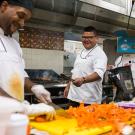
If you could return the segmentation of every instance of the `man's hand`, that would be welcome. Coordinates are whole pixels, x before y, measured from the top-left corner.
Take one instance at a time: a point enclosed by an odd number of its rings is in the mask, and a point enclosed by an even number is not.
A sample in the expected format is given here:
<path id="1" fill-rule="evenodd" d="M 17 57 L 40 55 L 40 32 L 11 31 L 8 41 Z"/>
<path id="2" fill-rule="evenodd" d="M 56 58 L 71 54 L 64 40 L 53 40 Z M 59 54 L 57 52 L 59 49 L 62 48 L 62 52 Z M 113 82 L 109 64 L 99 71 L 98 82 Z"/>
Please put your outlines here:
<path id="1" fill-rule="evenodd" d="M 81 78 L 77 78 L 73 80 L 75 81 L 72 81 L 75 86 L 79 87 L 83 84 L 85 79 L 82 77 Z"/>
<path id="2" fill-rule="evenodd" d="M 51 106 L 47 105 L 43 103 L 35 104 L 31 104 L 31 105 L 28 103 L 24 103 L 26 102 L 22 103 L 23 107 L 24 107 L 25 113 L 26 114 L 30 116 L 37 117 L 35 116 L 45 115 L 45 119 L 49 121 L 50 120 L 56 119 L 55 118 L 56 114 L 55 109 Z"/>
<path id="3" fill-rule="evenodd" d="M 52 102 L 50 95 L 50 92 L 45 89 L 43 85 L 35 85 L 33 86 L 32 86 L 31 90 L 35 95 L 41 102 L 46 103 Z"/>

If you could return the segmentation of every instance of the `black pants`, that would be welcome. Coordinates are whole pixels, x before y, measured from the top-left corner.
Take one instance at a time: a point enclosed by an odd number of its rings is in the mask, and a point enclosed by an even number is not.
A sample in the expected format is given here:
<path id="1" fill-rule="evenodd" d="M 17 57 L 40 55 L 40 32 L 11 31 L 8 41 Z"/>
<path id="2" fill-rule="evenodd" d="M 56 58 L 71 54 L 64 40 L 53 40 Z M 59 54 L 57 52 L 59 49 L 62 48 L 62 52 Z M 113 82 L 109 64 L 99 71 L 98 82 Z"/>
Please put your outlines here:
<path id="1" fill-rule="evenodd" d="M 80 105 L 80 103 L 78 102 L 74 102 L 76 101 L 69 100 L 68 105 L 69 106 L 75 107 L 79 107 Z M 84 106 L 87 106 L 91 104 L 89 104 L 84 104 Z"/>

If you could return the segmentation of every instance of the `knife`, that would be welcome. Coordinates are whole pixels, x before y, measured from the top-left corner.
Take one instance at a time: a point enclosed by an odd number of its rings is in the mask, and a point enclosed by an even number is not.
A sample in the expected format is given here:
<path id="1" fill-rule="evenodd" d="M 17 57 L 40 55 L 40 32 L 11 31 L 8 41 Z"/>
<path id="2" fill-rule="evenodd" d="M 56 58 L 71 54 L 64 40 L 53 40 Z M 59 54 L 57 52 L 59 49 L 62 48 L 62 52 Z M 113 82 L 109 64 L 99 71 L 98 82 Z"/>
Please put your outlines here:
<path id="1" fill-rule="evenodd" d="M 52 106 L 55 110 L 62 109 L 61 107 L 57 105 L 52 102 L 49 102 L 48 105 Z"/>
<path id="2" fill-rule="evenodd" d="M 52 102 L 49 102 L 46 104 L 51 106 L 56 110 L 61 109 L 61 107 L 57 105 Z M 35 98 L 35 100 L 39 103 L 41 103 L 39 99 Z"/>
<path id="3" fill-rule="evenodd" d="M 67 118 L 71 118 L 71 116 L 65 111 L 67 110 L 65 110 L 59 106 L 51 102 L 47 104 L 53 107 L 54 107 L 55 110 L 57 115 L 60 116 L 66 117 Z"/>
<path id="4" fill-rule="evenodd" d="M 62 73 L 63 74 L 60 74 L 61 77 L 69 81 L 74 81 L 74 79 L 73 79 L 70 77 L 69 77 Z"/>

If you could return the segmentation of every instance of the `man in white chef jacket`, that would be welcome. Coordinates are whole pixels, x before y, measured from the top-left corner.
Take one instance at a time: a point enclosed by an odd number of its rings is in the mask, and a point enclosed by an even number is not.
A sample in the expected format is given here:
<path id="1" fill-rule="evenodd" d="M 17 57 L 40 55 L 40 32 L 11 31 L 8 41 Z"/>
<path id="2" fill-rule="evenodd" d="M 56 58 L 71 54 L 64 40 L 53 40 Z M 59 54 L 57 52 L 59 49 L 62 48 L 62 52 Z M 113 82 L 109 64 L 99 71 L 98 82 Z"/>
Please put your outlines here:
<path id="1" fill-rule="evenodd" d="M 32 4 L 31 0 L 1 0 L 0 3 L 0 95 L 14 98 L 22 102 L 24 99 L 24 88 L 33 92 L 38 99 L 42 102 L 47 103 L 47 102 L 51 102 L 50 94 L 42 85 L 38 85 L 33 83 L 29 80 L 28 76 L 24 69 L 25 68 L 24 63 L 24 61 L 22 55 L 22 51 L 18 42 L 13 38 L 12 39 L 12 34 L 24 26 L 25 21 L 26 21 L 31 18 L 32 12 Z M 49 108 L 50 106 L 45 105 Z M 52 107 L 51 110 L 53 110 Z"/>
<path id="2" fill-rule="evenodd" d="M 101 103 L 102 97 L 102 84 L 103 76 L 106 70 L 107 64 L 107 58 L 103 50 L 99 47 L 97 43 L 98 39 L 97 32 L 95 28 L 91 26 L 84 28 L 84 30 L 82 36 L 82 41 L 84 48 L 85 49 L 81 50 L 79 54 L 78 54 L 74 64 L 74 67 L 72 71 L 72 80 L 65 89 L 64 94 L 69 100 L 69 105 L 74 106 L 78 106 L 80 102 L 82 102 L 87 105 L 87 104 L 91 104 L 95 102 L 97 103 Z"/>

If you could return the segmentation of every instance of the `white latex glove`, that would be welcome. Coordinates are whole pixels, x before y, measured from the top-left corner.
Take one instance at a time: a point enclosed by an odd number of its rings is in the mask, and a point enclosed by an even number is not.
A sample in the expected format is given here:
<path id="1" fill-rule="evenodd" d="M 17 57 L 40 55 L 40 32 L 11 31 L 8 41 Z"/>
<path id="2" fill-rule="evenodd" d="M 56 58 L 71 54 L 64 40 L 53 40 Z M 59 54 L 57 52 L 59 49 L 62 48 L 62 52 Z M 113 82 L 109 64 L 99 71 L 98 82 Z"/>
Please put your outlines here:
<path id="1" fill-rule="evenodd" d="M 50 92 L 45 89 L 43 85 L 34 85 L 31 89 L 31 90 L 40 101 L 44 103 L 52 102 L 50 95 Z"/>
<path id="2" fill-rule="evenodd" d="M 22 103 L 25 109 L 25 114 L 29 115 L 30 116 L 36 116 L 45 115 L 46 120 L 51 120 L 55 119 L 56 114 L 55 109 L 51 106 L 47 105 L 43 103 L 35 104 L 30 104 L 32 105 L 28 104 Z"/>

